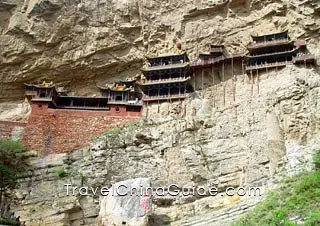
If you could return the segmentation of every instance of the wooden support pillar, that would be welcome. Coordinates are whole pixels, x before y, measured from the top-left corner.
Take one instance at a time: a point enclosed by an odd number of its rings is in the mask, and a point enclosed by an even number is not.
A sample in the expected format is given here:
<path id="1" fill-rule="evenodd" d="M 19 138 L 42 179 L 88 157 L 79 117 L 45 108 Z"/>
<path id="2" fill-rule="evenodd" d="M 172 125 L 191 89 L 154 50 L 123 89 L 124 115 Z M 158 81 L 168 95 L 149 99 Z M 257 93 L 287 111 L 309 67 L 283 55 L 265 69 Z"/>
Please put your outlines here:
<path id="1" fill-rule="evenodd" d="M 307 67 L 306 60 L 304 56 L 304 63 L 306 69 Z"/>
<path id="2" fill-rule="evenodd" d="M 244 75 L 246 75 L 245 68 L 245 64 L 243 59 L 242 61 L 242 68 L 243 82 L 243 86 L 245 84 L 245 80 L 246 76 Z"/>
<path id="3" fill-rule="evenodd" d="M 222 66 L 222 82 L 226 81 L 225 80 L 225 66 L 223 61 Z"/>
<path id="4" fill-rule="evenodd" d="M 196 91 L 196 80 L 195 71 L 193 71 L 194 87 L 194 91 Z"/>
<path id="5" fill-rule="evenodd" d="M 204 70 L 202 67 L 201 78 L 201 87 L 203 98 L 205 94 L 204 91 Z"/>
<path id="6" fill-rule="evenodd" d="M 244 65 L 244 60 L 242 60 L 242 74 L 245 75 L 245 71 L 244 67 L 245 63 Z"/>
<path id="7" fill-rule="evenodd" d="M 201 88 L 203 91 L 204 87 L 204 68 L 202 68 L 201 79 Z"/>
<path id="8" fill-rule="evenodd" d="M 260 83 L 259 76 L 259 71 L 257 68 L 257 92 L 259 96 L 260 86 L 259 81 Z"/>
<path id="9" fill-rule="evenodd" d="M 225 94 L 226 89 L 225 78 L 225 66 L 223 61 L 222 66 L 222 74 L 223 88 L 223 103 L 225 107 L 226 101 L 226 92 Z"/>
<path id="10" fill-rule="evenodd" d="M 266 65 L 266 73 L 268 73 L 268 67 Z"/>
<path id="11" fill-rule="evenodd" d="M 213 105 L 215 108 L 215 97 L 216 93 L 214 92 L 215 86 L 215 82 L 214 67 L 212 63 L 211 68 L 212 82 L 213 86 L 212 89 L 213 101 Z"/>
<path id="12" fill-rule="evenodd" d="M 233 57 L 232 55 L 231 62 L 232 76 L 232 88 L 233 102 L 235 102 L 235 81 L 234 66 Z"/>
<path id="13" fill-rule="evenodd" d="M 168 110 L 168 114 L 170 112 L 171 98 L 170 86 L 169 88 L 168 86 L 168 93 L 169 99 Z"/>
<path id="14" fill-rule="evenodd" d="M 147 100 L 146 107 L 146 117 L 148 120 L 149 107 L 148 109 L 149 102 Z"/>
<path id="15" fill-rule="evenodd" d="M 251 96 L 253 96 L 253 75 L 252 70 L 250 70 L 250 74 L 251 78 L 250 77 L 251 81 Z"/>

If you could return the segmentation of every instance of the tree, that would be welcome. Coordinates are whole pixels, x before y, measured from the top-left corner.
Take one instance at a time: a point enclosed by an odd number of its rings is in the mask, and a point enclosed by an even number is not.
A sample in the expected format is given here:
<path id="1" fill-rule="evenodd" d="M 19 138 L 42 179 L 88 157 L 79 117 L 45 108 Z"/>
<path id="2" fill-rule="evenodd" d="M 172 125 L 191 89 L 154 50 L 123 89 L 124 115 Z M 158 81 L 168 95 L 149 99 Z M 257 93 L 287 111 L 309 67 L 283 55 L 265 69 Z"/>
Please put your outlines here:
<path id="1" fill-rule="evenodd" d="M 0 140 L 0 217 L 2 217 L 4 210 L 5 200 L 5 195 L 7 190 L 15 188 L 17 184 L 17 177 L 19 173 L 23 172 L 26 168 L 26 164 L 23 152 L 24 152 L 24 148 L 22 144 L 18 141 L 6 140 Z"/>

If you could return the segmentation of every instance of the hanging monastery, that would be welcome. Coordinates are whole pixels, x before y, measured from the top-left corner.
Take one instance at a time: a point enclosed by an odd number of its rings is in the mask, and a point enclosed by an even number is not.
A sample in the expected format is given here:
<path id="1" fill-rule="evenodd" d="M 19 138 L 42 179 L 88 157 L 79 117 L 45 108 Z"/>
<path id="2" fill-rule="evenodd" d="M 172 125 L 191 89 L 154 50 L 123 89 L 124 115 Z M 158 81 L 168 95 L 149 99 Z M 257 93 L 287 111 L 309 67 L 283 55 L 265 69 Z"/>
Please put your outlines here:
<path id="1" fill-rule="evenodd" d="M 112 128 L 132 122 L 138 121 L 142 116 L 149 117 L 149 106 L 158 106 L 164 102 L 171 103 L 176 102 L 180 103 L 195 91 L 204 90 L 231 79 L 231 89 L 229 86 L 232 101 L 236 100 L 235 84 L 236 76 L 246 74 L 251 82 L 251 96 L 253 92 L 254 79 L 259 80 L 259 74 L 273 70 L 277 70 L 290 64 L 301 65 L 307 67 L 316 66 L 316 58 L 308 52 L 305 41 L 292 41 L 286 32 L 272 34 L 259 36 L 252 36 L 253 42 L 248 47 L 248 55 L 229 55 L 224 45 L 212 45 L 209 53 L 201 53 L 196 60 L 190 61 L 186 53 L 180 54 L 147 58 L 147 65 L 142 70 L 141 76 L 124 81 L 119 81 L 111 85 L 99 86 L 101 97 L 68 96 L 58 91 L 53 83 L 25 84 L 25 96 L 31 104 L 32 108 L 31 114 L 27 123 L 15 122 L 0 122 L 0 134 L 2 138 L 9 138 L 17 130 L 23 130 L 21 139 L 28 148 L 44 153 L 61 152 L 71 151 L 85 146 L 95 137 Z M 223 97 L 218 104 L 226 105 L 226 86 L 222 85 Z M 212 100 L 215 107 L 217 103 L 215 95 Z"/>

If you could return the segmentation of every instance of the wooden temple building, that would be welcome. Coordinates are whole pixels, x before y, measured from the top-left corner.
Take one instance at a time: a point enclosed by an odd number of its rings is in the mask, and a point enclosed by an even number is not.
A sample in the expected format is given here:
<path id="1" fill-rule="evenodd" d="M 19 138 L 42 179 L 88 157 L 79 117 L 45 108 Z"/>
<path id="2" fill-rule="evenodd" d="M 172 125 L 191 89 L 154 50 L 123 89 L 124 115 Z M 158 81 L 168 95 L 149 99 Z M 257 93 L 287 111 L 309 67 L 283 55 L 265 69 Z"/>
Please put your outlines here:
<path id="1" fill-rule="evenodd" d="M 295 42 L 290 39 L 287 31 L 283 32 L 258 36 L 252 36 L 253 41 L 248 47 L 248 56 L 238 55 L 230 55 L 224 45 L 211 45 L 209 53 L 201 53 L 196 60 L 190 62 L 186 53 L 148 58 L 147 59 L 147 67 L 142 70 L 142 76 L 140 80 L 133 79 L 124 81 L 120 81 L 110 85 L 100 86 L 101 97 L 89 97 L 69 96 L 58 93 L 53 83 L 29 84 L 25 84 L 25 96 L 34 103 L 46 103 L 49 108 L 58 109 L 90 110 L 107 111 L 115 115 L 130 115 L 129 112 L 138 113 L 142 113 L 143 103 L 182 100 L 186 98 L 188 94 L 196 90 L 201 90 L 207 87 L 221 83 L 223 91 L 223 103 L 226 103 L 225 97 L 227 93 L 232 93 L 235 101 L 235 83 L 237 75 L 248 73 L 251 74 L 251 79 L 253 82 L 253 72 L 258 73 L 262 69 L 267 70 L 273 68 L 279 68 L 289 64 L 294 64 L 315 65 L 316 61 L 315 56 L 311 55 L 306 46 L 306 42 L 300 41 Z M 226 86 L 227 80 L 231 81 L 231 85 Z"/>
<path id="2" fill-rule="evenodd" d="M 248 46 L 249 55 L 246 58 L 246 71 L 251 72 L 254 70 L 259 70 L 263 69 L 267 70 L 270 68 L 280 68 L 285 66 L 289 64 L 296 64 L 300 63 L 311 64 L 316 64 L 315 57 L 307 51 L 305 42 L 298 41 L 296 42 L 290 39 L 287 31 L 283 32 L 265 35 L 257 36 L 252 36 L 253 43 Z"/>
<path id="3" fill-rule="evenodd" d="M 58 95 L 58 94 L 52 81 L 51 83 L 42 82 L 42 83 L 37 85 L 33 84 L 24 84 L 25 92 L 25 97 L 29 100 L 31 100 L 35 102 L 51 102 L 55 100 Z"/>
<path id="4" fill-rule="evenodd" d="M 86 110 L 102 111 L 106 111 L 115 115 L 119 114 L 130 115 L 130 111 L 135 115 L 142 112 L 142 106 L 141 95 L 136 90 L 136 81 L 121 81 L 117 83 L 110 87 L 100 87 L 102 97 L 69 96 L 62 95 L 58 93 L 55 86 L 52 82 L 48 83 L 44 82 L 40 84 L 25 84 L 25 94 L 26 98 L 34 104 L 43 105 L 41 104 L 46 104 L 47 108 L 54 109 Z"/>
<path id="5" fill-rule="evenodd" d="M 24 84 L 25 88 L 25 97 L 33 103 L 39 103 L 37 104 L 46 103 L 48 106 L 48 108 L 57 109 L 68 109 L 89 110 L 100 110 L 105 111 L 109 110 L 107 103 L 108 103 L 107 98 L 103 97 L 89 97 L 67 96 L 63 96 L 58 93 L 55 86 L 52 82 L 48 83 L 44 82 L 38 85 L 30 84 Z"/>
<path id="6" fill-rule="evenodd" d="M 227 51 L 224 45 L 211 45 L 210 48 L 210 52 L 208 53 L 201 53 L 196 60 L 193 61 L 191 65 L 193 70 L 196 70 L 206 68 L 211 68 L 212 66 L 221 65 L 221 63 L 226 62 L 232 63 L 233 62 L 238 61 L 242 62 L 244 56 L 240 55 L 230 55 Z"/>
<path id="7" fill-rule="evenodd" d="M 185 53 L 184 54 L 163 56 L 151 58 L 147 58 L 148 67 L 142 70 L 143 74 L 143 77 L 139 84 L 144 94 L 143 99 L 144 102 L 163 101 L 180 100 L 186 98 L 188 93 L 192 91 L 192 89 L 189 83 L 190 75 L 191 72 L 190 67 L 189 59 Z"/>
<path id="8" fill-rule="evenodd" d="M 135 78 L 134 80 L 132 79 L 133 80 L 121 81 L 117 82 L 111 85 L 106 85 L 103 87 L 100 86 L 99 88 L 103 96 L 107 98 L 108 102 L 108 104 L 111 108 L 112 109 L 119 109 L 119 107 L 124 108 L 128 111 L 141 112 L 142 110 L 142 95 L 138 88 Z"/>

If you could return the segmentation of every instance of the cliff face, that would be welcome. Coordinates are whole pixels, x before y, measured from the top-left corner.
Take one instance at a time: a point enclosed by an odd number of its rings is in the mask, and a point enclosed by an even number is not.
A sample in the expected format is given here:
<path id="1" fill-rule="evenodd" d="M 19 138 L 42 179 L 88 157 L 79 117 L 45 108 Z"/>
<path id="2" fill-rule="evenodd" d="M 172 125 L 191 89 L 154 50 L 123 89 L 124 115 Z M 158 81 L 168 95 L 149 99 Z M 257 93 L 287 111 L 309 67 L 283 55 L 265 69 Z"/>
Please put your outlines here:
<path id="1" fill-rule="evenodd" d="M 318 33 L 320 26 L 319 12 L 320 8 L 319 3 L 311 0 L 303 1 L 284 0 L 280 1 L 238 0 L 208 0 L 196 1 L 186 0 L 182 1 L 174 0 L 163 1 L 157 0 L 146 1 L 112 0 L 69 1 L 65 0 L 19 0 L 9 1 L 3 0 L 0 4 L 0 77 L 2 82 L 0 86 L 0 101 L 23 99 L 21 83 L 42 79 L 51 80 L 63 87 L 72 94 L 93 95 L 98 93 L 95 83 L 101 83 L 107 80 L 117 79 L 138 74 L 146 54 L 152 55 L 182 51 L 186 51 L 193 59 L 200 51 L 206 51 L 210 43 L 226 44 L 230 52 L 244 53 L 246 45 L 250 42 L 250 34 L 260 34 L 288 30 L 290 35 L 294 39 L 306 39 L 312 53 L 320 55 L 319 50 L 316 45 L 319 41 Z"/>
<path id="2" fill-rule="evenodd" d="M 250 95 L 251 84 L 247 75 L 237 75 L 236 86 L 236 102 L 221 106 L 222 87 L 231 81 L 208 87 L 202 92 L 196 92 L 182 104 L 150 106 L 149 117 L 156 120 L 118 133 L 110 133 L 93 143 L 91 147 L 68 154 L 42 156 L 34 150 L 28 153 L 33 172 L 20 179 L 20 187 L 12 194 L 16 201 L 12 207 L 29 225 L 95 225 L 99 211 L 99 197 L 66 196 L 65 183 L 89 186 L 110 185 L 119 181 L 141 177 L 150 177 L 154 186 L 166 186 L 173 183 L 183 186 L 200 185 L 217 182 L 220 189 L 229 186 L 258 185 L 266 189 L 273 186 L 281 176 L 296 173 L 309 167 L 313 149 L 319 147 L 320 77 L 315 70 L 289 66 L 281 71 L 260 74 L 259 93 L 254 83 L 254 97 Z M 0 102 L 22 100 L 22 83 L 41 79 L 52 80 L 72 95 L 94 95 L 98 93 L 96 84 L 119 79 L 138 74 L 145 55 L 153 55 L 185 51 L 193 58 L 201 51 L 206 51 L 209 44 L 225 44 L 231 53 L 244 53 L 252 35 L 288 30 L 292 39 L 305 39 L 311 52 L 319 57 L 320 2 L 310 0 L 272 0 L 204 1 L 152 0 L 148 1 L 110 0 L 26 0 L 0 1 L 0 53 Z M 168 197 L 157 197 L 154 201 L 152 225 L 163 225 L 167 223 L 174 225 L 227 225 L 229 221 L 246 212 L 259 200 L 254 198 L 196 197 L 189 199 L 172 199 Z M 24 118 L 28 110 L 28 104 L 1 104 L 0 119 Z M 56 173 L 64 167 L 68 177 L 59 178 Z M 182 113 L 181 106 L 185 109 L 184 117 L 176 117 L 176 112 Z M 217 104 L 213 107 L 213 98 L 217 98 Z"/>
<path id="3" fill-rule="evenodd" d="M 67 196 L 65 184 L 70 182 L 75 186 L 87 186 L 92 187 L 107 186 L 123 180 L 147 177 L 151 179 L 153 187 L 167 187 L 173 183 L 182 187 L 203 186 L 217 182 L 220 191 L 229 186 L 260 186 L 263 192 L 275 186 L 280 178 L 306 170 L 310 168 L 313 151 L 320 147 L 319 138 L 320 76 L 315 70 L 289 66 L 282 70 L 262 74 L 260 78 L 260 94 L 250 97 L 251 86 L 246 75 L 238 76 L 236 83 L 238 93 L 236 103 L 226 106 L 213 106 L 212 95 L 213 89 L 217 97 L 222 95 L 220 87 L 211 87 L 188 98 L 184 104 L 187 111 L 184 117 L 176 117 L 171 113 L 173 106 L 160 106 L 160 113 L 153 113 L 153 119 L 163 119 L 138 125 L 131 125 L 122 131 L 112 130 L 92 143 L 91 147 L 71 153 L 42 156 L 38 153 L 29 159 L 35 171 L 20 180 L 20 188 L 15 191 L 16 204 L 13 208 L 17 214 L 27 221 L 28 225 L 96 225 L 99 209 L 99 196 Z M 219 195 L 214 197 L 153 197 L 153 214 L 150 220 L 150 225 L 227 225 L 234 219 L 250 210 L 263 197 L 223 197 Z M 63 167 L 68 176 L 61 178 L 55 172 Z M 109 212 L 113 207 L 103 206 Z"/>

